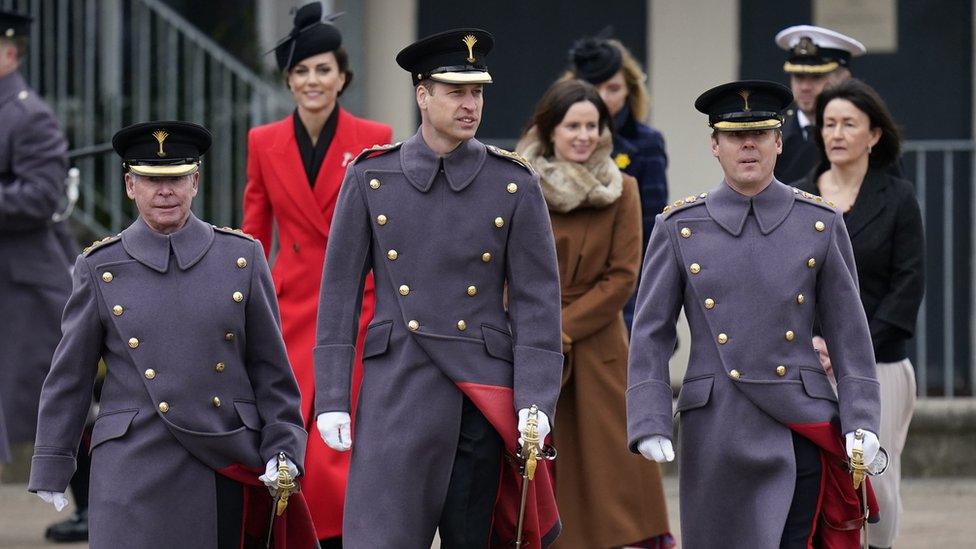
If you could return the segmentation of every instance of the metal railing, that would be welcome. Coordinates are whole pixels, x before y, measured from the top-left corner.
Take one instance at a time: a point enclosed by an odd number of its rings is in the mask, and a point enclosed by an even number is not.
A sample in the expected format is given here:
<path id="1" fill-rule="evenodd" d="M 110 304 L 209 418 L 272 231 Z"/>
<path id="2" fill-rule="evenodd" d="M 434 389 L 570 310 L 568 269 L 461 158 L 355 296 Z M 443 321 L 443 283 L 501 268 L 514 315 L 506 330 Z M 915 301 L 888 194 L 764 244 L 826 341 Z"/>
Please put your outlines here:
<path id="1" fill-rule="evenodd" d="M 921 307 L 912 351 L 920 396 L 972 396 L 976 370 L 976 270 L 973 260 L 976 254 L 976 148 L 973 141 L 957 140 L 909 141 L 904 144 L 903 162 L 906 178 L 914 181 L 926 235 L 926 292 Z"/>
<path id="2" fill-rule="evenodd" d="M 285 115 L 293 106 L 283 87 L 268 84 L 160 0 L 0 0 L 0 7 L 27 13 L 34 17 L 29 55 L 24 70 L 31 85 L 51 103 L 70 143 L 69 160 L 81 170 L 80 199 L 72 217 L 95 236 L 118 232 L 134 219 L 134 207 L 124 196 L 120 162 L 109 143 L 114 132 L 128 124 L 151 120 L 180 119 L 203 124 L 214 133 L 214 145 L 204 160 L 200 189 L 193 208 L 197 215 L 217 225 L 240 225 L 240 206 L 245 177 L 247 129 Z"/>

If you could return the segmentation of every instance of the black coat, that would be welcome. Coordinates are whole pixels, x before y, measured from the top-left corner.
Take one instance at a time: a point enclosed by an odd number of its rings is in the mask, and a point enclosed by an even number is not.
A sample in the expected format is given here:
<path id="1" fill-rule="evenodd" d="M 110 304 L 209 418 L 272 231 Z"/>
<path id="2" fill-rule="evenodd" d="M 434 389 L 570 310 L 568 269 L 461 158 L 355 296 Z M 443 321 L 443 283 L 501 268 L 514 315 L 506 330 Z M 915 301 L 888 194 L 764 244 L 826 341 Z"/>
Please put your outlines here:
<path id="1" fill-rule="evenodd" d="M 877 362 L 893 362 L 907 357 L 905 342 L 913 336 L 918 312 L 924 291 L 924 236 L 920 210 L 912 183 L 879 170 L 869 169 L 854 204 L 844 217 L 852 242 L 856 264 L 862 303 L 869 322 Z M 820 195 L 816 181 L 821 171 L 815 170 L 795 184 L 799 189 Z"/>
<path id="2" fill-rule="evenodd" d="M 783 123 L 782 129 L 783 149 L 777 160 L 774 170 L 775 177 L 779 180 L 785 182 L 796 181 L 804 177 L 817 166 L 820 160 L 820 151 L 813 136 L 806 140 L 800 127 L 795 109 L 791 109 Z"/>

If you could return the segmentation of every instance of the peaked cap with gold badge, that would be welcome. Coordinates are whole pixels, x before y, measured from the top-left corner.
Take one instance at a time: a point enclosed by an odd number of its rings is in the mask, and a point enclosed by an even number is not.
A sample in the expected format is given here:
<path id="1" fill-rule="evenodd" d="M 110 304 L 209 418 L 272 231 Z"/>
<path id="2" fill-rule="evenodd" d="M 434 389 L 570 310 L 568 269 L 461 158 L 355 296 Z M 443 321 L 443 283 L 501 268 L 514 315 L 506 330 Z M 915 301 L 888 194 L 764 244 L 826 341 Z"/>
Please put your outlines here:
<path id="1" fill-rule="evenodd" d="M 783 85 L 773 82 L 757 80 L 748 80 L 727 83 L 710 89 L 699 96 L 695 103 L 695 109 L 709 116 L 709 126 L 718 131 L 739 131 L 781 128 L 783 118 L 782 111 L 794 101 L 791 91 Z"/>
<path id="2" fill-rule="evenodd" d="M 474 28 L 462 28 L 449 30 L 426 37 L 406 47 L 397 54 L 396 61 L 401 67 L 411 73 L 414 86 L 426 78 L 441 82 L 456 84 L 484 84 L 493 82 L 484 60 L 493 47 L 493 36 L 487 31 Z"/>
<path id="3" fill-rule="evenodd" d="M 796 25 L 782 30 L 775 37 L 776 45 L 790 53 L 790 57 L 784 64 L 784 71 L 791 74 L 825 74 L 833 71 L 840 67 L 849 67 L 851 58 L 865 54 L 867 50 L 862 43 L 848 36 L 826 28 L 809 25 Z"/>
<path id="4" fill-rule="evenodd" d="M 212 134 L 204 127 L 193 123 L 178 121 L 160 121 L 134 124 L 123 129 L 116 133 L 112 140 L 113 148 L 122 157 L 125 170 L 134 174 L 151 177 L 176 177 L 193 174 L 198 171 L 201 162 L 200 158 L 209 150 L 213 140 Z"/>

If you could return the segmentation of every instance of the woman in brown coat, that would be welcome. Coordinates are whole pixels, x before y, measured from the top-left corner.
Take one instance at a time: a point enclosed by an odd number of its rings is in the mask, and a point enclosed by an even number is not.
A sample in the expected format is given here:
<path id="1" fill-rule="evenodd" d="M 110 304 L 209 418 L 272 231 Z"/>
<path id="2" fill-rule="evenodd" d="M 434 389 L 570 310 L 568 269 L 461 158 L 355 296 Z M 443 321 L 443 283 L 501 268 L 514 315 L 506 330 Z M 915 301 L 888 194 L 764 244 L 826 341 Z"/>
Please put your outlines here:
<path id="1" fill-rule="evenodd" d="M 563 340 L 566 360 L 553 440 L 559 451 L 555 474 L 557 501 L 564 529 L 553 548 L 674 547 L 674 539 L 670 536 L 659 466 L 627 451 L 625 396 L 629 340 L 621 312 L 636 284 L 641 252 L 641 211 L 636 179 L 621 173 L 611 158 L 612 142 L 609 112 L 594 87 L 578 79 L 555 83 L 540 100 L 532 120 L 517 147 L 539 173 L 554 232 L 561 279 Z"/>

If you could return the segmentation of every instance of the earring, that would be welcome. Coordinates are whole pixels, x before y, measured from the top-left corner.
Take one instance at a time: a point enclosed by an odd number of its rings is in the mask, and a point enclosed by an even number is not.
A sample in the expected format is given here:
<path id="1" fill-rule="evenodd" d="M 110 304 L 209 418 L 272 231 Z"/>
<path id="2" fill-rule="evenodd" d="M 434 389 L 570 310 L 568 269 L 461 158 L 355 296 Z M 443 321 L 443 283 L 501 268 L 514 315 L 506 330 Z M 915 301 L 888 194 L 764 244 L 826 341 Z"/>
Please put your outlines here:
<path id="1" fill-rule="evenodd" d="M 870 155 L 872 152 L 872 147 L 870 144 L 868 147 L 868 154 Z"/>

